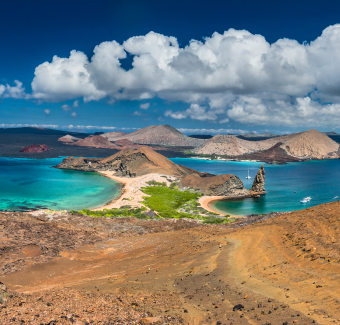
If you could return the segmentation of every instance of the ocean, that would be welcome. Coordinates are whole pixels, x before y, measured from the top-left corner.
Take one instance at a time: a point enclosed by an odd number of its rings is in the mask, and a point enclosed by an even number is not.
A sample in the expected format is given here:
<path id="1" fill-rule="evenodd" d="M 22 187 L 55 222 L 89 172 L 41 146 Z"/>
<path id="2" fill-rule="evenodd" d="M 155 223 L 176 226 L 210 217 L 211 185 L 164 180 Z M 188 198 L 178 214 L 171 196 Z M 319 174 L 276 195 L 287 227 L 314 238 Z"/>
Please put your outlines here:
<path id="1" fill-rule="evenodd" d="M 119 195 L 120 189 L 120 184 L 96 173 L 54 169 L 53 166 L 61 162 L 63 158 L 38 159 L 0 158 L 0 176 L 1 180 L 0 193 L 0 210 L 11 211 L 27 211 L 35 209 L 53 209 L 78 210 L 86 208 L 95 208 L 103 205 Z M 217 210 L 235 215 L 264 214 L 279 211 L 293 211 L 320 204 L 334 201 L 336 196 L 340 196 L 340 160 L 310 161 L 278 165 L 264 164 L 266 176 L 266 186 L 267 194 L 257 199 L 250 198 L 238 200 L 214 202 L 213 207 Z M 180 158 L 171 158 L 173 162 L 204 172 L 216 174 L 230 173 L 239 177 L 243 182 L 246 188 L 251 188 L 253 180 L 262 163 L 258 162 L 244 162 L 210 161 L 198 159 Z M 303 204 L 299 201 L 308 196 L 312 197 L 311 201 Z M 246 179 L 249 168 L 251 179 Z"/>
<path id="2" fill-rule="evenodd" d="M 62 158 L 42 159 L 0 158 L 0 177 L 1 181 L 0 192 L 0 210 L 5 211 L 27 211 L 37 209 L 53 209 L 78 210 L 86 208 L 95 208 L 103 205 L 119 195 L 120 191 L 120 187 L 119 183 L 95 173 L 55 169 L 51 167 L 58 164 L 62 161 Z"/>
<path id="3" fill-rule="evenodd" d="M 340 196 L 340 159 L 326 160 L 299 162 L 282 165 L 278 165 L 264 164 L 266 180 L 265 186 L 267 194 L 259 198 L 251 198 L 227 201 L 218 201 L 213 203 L 213 207 L 219 211 L 235 215 L 264 214 L 281 211 L 292 211 L 302 209 L 320 204 L 334 201 L 336 196 Z M 263 163 L 257 162 L 240 162 L 218 161 L 210 161 L 197 159 L 179 158 L 172 159 L 172 161 L 203 172 L 208 172 L 214 174 L 233 174 L 239 177 L 243 182 L 246 188 L 250 189 L 256 173 Z M 313 199 L 307 203 L 300 203 L 300 200 L 308 196 Z M 246 179 L 249 168 L 251 179 Z"/>

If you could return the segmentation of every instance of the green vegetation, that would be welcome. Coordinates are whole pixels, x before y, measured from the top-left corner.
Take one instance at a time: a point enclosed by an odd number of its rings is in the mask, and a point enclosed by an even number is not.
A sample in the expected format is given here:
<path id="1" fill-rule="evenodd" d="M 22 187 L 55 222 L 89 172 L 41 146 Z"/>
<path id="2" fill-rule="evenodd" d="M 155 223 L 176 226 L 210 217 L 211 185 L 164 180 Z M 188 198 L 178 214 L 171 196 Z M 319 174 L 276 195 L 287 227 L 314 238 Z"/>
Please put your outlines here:
<path id="1" fill-rule="evenodd" d="M 114 217 L 135 217 L 139 219 L 149 219 L 149 217 L 144 213 L 147 209 L 145 207 L 139 208 L 130 208 L 132 207 L 127 205 L 117 209 L 118 208 L 110 209 L 106 209 L 98 211 L 94 211 L 87 209 L 86 209 L 79 211 L 72 210 L 71 213 L 81 214 L 94 217 L 105 217 L 109 218 Z"/>
<path id="2" fill-rule="evenodd" d="M 205 224 L 223 224 L 235 221 L 228 216 L 222 217 L 215 213 L 203 209 L 198 202 L 199 197 L 201 197 L 202 193 L 192 190 L 180 190 L 175 182 L 172 182 L 169 187 L 163 182 L 149 181 L 147 187 L 143 187 L 141 190 L 149 196 L 145 196 L 142 203 L 147 207 L 137 208 L 133 208 L 129 205 L 125 205 L 118 209 L 105 209 L 101 211 L 93 211 L 86 209 L 79 211 L 71 211 L 71 213 L 83 214 L 88 216 L 97 217 L 106 217 L 110 218 L 115 217 L 135 217 L 141 219 L 152 219 L 146 213 L 147 208 L 156 212 L 157 216 L 152 218 L 187 218 L 201 220 Z"/>
<path id="3" fill-rule="evenodd" d="M 180 207 L 189 201 L 193 200 L 196 201 L 202 194 L 190 191 L 181 191 L 175 188 L 173 184 L 172 188 L 165 186 L 160 186 L 156 185 L 142 188 L 142 191 L 146 194 L 150 195 L 150 197 L 144 197 L 144 201 L 142 203 L 146 206 L 155 211 L 163 218 L 194 218 L 193 215 L 184 211 L 179 211 Z"/>

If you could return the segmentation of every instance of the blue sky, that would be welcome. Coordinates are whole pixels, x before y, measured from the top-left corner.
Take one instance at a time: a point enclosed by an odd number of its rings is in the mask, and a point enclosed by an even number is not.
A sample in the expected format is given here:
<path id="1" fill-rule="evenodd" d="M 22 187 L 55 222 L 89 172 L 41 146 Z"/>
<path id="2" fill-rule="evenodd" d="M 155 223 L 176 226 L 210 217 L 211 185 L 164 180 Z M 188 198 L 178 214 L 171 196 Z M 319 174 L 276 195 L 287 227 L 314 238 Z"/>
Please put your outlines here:
<path id="1" fill-rule="evenodd" d="M 114 128 L 132 130 L 152 124 L 170 124 L 186 133 L 221 133 L 251 131 L 293 132 L 313 127 L 323 130 L 339 130 L 340 114 L 340 29 L 339 22 L 340 3 L 335 1 L 211 1 L 69 1 L 52 2 L 43 0 L 23 1 L 12 0 L 2 4 L 0 15 L 1 41 L 0 64 L 0 126 L 27 124 L 48 125 L 64 129 L 78 126 L 85 131 L 110 131 Z"/>

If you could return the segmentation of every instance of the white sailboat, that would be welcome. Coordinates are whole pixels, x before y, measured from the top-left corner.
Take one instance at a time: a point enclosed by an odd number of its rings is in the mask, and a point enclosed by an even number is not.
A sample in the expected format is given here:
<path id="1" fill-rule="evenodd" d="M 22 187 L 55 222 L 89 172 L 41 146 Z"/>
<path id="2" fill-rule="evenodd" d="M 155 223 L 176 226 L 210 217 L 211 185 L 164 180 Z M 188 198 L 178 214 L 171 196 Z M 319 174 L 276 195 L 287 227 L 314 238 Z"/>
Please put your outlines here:
<path id="1" fill-rule="evenodd" d="M 248 177 L 247 175 L 246 179 L 250 179 L 252 177 L 250 176 L 249 175 L 249 168 L 248 171 Z"/>

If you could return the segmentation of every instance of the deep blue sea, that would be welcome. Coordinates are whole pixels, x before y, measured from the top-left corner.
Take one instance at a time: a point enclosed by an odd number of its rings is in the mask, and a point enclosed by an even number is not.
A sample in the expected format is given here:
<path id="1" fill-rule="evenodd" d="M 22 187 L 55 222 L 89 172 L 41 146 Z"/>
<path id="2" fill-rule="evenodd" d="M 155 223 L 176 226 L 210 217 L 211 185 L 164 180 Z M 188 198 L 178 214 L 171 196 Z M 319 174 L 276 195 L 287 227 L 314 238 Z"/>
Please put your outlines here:
<path id="1" fill-rule="evenodd" d="M 276 165 L 264 164 L 265 169 L 266 183 L 265 187 L 267 192 L 266 196 L 256 199 L 247 199 L 228 201 L 219 201 L 214 203 L 213 207 L 220 211 L 235 215 L 262 214 L 279 211 L 293 211 L 336 200 L 333 198 L 340 195 L 340 159 L 333 160 L 311 161 L 305 162 L 291 163 L 284 165 Z M 262 163 L 258 162 L 244 162 L 210 161 L 197 159 L 177 158 L 172 159 L 172 161 L 200 171 L 209 172 L 215 174 L 233 174 L 239 177 L 243 182 L 246 188 L 250 189 L 255 176 Z M 304 204 L 299 201 L 308 196 L 313 197 L 310 202 Z M 246 179 L 249 168 L 251 179 Z"/>
<path id="2" fill-rule="evenodd" d="M 118 195 L 120 191 L 120 184 L 96 173 L 62 170 L 51 167 L 61 162 L 63 158 L 49 159 L 29 159 L 7 158 L 0 158 L 0 210 L 13 211 L 25 211 L 33 209 L 56 209 L 77 210 L 87 208 L 93 208 L 98 207 L 108 202 Z"/>

